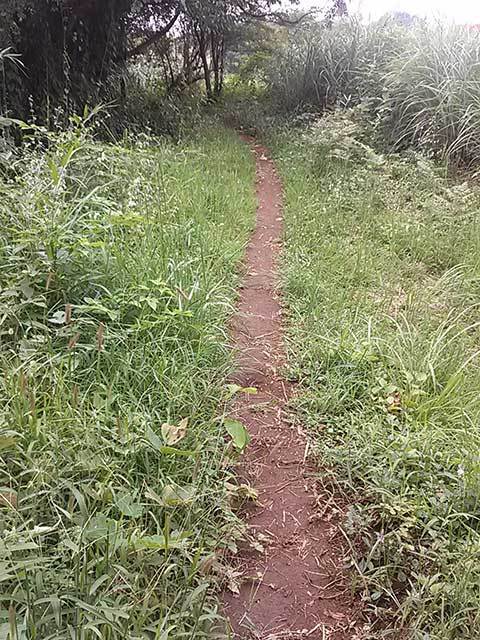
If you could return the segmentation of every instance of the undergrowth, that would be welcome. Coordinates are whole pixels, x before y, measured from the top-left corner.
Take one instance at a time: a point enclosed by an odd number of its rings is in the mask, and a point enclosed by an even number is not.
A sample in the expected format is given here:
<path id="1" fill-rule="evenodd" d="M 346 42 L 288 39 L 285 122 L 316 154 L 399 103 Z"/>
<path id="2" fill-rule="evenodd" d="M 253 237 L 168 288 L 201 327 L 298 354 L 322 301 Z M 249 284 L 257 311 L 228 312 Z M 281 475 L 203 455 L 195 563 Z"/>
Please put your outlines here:
<path id="1" fill-rule="evenodd" d="M 254 218 L 253 171 L 250 153 L 233 134 L 222 129 L 202 131 L 202 137 L 180 147 L 140 136 L 119 146 L 93 143 L 86 122 L 76 118 L 69 130 L 55 136 L 44 130 L 25 130 L 33 139 L 10 162 L 0 181 L 0 337 L 0 638 L 9 639 L 205 638 L 219 618 L 211 587 L 222 567 L 215 559 L 233 540 L 239 525 L 229 508 L 229 469 L 222 419 L 225 376 L 230 364 L 225 326 L 237 281 L 235 272 Z"/>
<path id="2" fill-rule="evenodd" d="M 480 467 L 479 330 L 480 258 L 480 192 L 476 184 L 449 180 L 440 167 L 412 153 L 407 156 L 379 156 L 358 137 L 354 122 L 345 113 L 320 120 L 302 135 L 278 135 L 274 142 L 285 184 L 287 226 L 283 268 L 289 319 L 289 346 L 291 374 L 303 387 L 295 406 L 313 435 L 321 463 L 353 501 L 343 525 L 354 550 L 354 574 L 370 610 L 383 618 L 385 626 L 378 636 L 393 637 L 400 630 L 416 640 L 450 640 L 480 637 Z"/>

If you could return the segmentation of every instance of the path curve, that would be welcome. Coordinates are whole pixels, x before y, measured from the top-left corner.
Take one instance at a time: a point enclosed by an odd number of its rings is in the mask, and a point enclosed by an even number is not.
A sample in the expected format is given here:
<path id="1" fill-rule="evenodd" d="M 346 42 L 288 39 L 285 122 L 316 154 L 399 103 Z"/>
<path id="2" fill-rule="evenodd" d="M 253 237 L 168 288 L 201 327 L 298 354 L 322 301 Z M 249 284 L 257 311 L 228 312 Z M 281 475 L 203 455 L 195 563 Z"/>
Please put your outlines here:
<path id="1" fill-rule="evenodd" d="M 244 136 L 256 157 L 257 173 L 257 223 L 246 253 L 246 272 L 231 332 L 238 352 L 235 382 L 245 387 L 257 387 L 258 394 L 238 397 L 231 414 L 246 425 L 253 439 L 240 465 L 239 478 L 258 490 L 258 501 L 246 507 L 244 513 L 255 548 L 249 540 L 233 560 L 242 577 L 240 594 L 223 593 L 224 610 L 236 638 L 261 640 L 308 639 L 351 640 L 362 637 L 356 627 L 358 606 L 351 597 L 345 575 L 345 550 L 334 514 L 317 491 L 315 471 L 309 464 L 306 440 L 299 426 L 289 420 L 287 404 L 293 392 L 292 385 L 282 378 L 281 369 L 285 362 L 277 268 L 283 230 L 282 219 L 282 186 L 265 148 Z"/>

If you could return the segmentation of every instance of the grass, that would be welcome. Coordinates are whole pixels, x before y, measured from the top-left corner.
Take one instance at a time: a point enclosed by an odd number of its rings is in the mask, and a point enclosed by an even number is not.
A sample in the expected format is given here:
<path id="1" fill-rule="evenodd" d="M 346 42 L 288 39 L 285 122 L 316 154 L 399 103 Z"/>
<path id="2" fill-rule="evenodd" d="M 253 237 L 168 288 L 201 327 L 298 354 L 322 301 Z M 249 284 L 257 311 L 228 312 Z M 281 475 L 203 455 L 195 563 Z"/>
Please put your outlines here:
<path id="1" fill-rule="evenodd" d="M 337 21 L 331 29 L 318 22 L 307 22 L 290 31 L 282 46 L 276 50 L 265 71 L 274 111 L 282 113 L 301 114 L 307 112 L 324 112 L 336 107 L 351 107 L 362 105 L 375 125 L 372 132 L 380 145 L 394 151 L 412 148 L 427 152 L 456 166 L 477 166 L 479 155 L 480 95 L 479 91 L 480 57 L 480 37 L 477 30 L 442 23 L 434 24 L 416 20 L 409 27 L 397 25 L 394 19 L 383 18 L 373 23 L 364 23 L 355 18 Z"/>
<path id="2" fill-rule="evenodd" d="M 286 233 L 283 273 L 289 317 L 288 342 L 291 376 L 302 384 L 295 408 L 310 429 L 328 483 L 331 479 L 352 501 L 343 525 L 354 550 L 354 577 L 371 613 L 380 614 L 385 626 L 372 632 L 372 637 L 394 637 L 401 629 L 416 640 L 445 640 L 480 636 L 480 457 L 479 341 L 480 241 L 478 218 L 480 191 L 476 185 L 449 181 L 441 169 L 417 155 L 381 157 L 355 137 L 355 127 L 346 115 L 331 115 L 300 136 L 297 131 L 275 136 L 274 145 L 285 183 Z"/>
<path id="3" fill-rule="evenodd" d="M 222 419 L 230 357 L 225 325 L 235 295 L 236 269 L 253 223 L 254 199 L 251 155 L 233 134 L 222 129 L 204 131 L 201 136 L 179 147 L 140 137 L 117 146 L 94 142 L 84 121 L 77 120 L 69 131 L 54 135 L 36 129 L 33 144 L 12 162 L 0 181 L 0 337 L 0 637 L 10 640 L 37 639 L 151 638 L 157 640 L 207 637 L 220 615 L 212 592 L 221 571 L 221 550 L 233 544 L 239 525 L 229 508 L 229 458 Z"/>

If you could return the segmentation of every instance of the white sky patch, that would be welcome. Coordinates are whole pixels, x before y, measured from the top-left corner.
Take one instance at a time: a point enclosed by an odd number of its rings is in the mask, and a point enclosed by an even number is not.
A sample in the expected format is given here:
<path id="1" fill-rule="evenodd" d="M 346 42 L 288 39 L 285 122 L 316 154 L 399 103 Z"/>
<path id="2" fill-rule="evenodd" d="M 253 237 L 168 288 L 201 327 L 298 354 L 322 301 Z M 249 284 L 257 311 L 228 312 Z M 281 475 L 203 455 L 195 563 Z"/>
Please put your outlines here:
<path id="1" fill-rule="evenodd" d="M 417 16 L 426 16 L 432 18 L 441 18 L 461 24 L 480 24 L 480 0 L 351 0 L 347 1 L 351 13 L 361 13 L 364 18 L 376 19 L 391 11 L 404 11 Z M 325 0 L 300 0 L 300 6 L 304 8 L 325 6 Z"/>

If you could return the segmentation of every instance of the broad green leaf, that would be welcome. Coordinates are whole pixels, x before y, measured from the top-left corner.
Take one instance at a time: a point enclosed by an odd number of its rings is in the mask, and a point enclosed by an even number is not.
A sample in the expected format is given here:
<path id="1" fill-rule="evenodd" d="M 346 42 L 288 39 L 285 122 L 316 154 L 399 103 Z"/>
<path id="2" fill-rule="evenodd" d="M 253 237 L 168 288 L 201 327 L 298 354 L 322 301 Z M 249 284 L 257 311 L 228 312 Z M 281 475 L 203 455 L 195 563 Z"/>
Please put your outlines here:
<path id="1" fill-rule="evenodd" d="M 241 422 L 228 418 L 224 420 L 224 424 L 227 431 L 230 436 L 235 447 L 241 451 L 243 451 L 250 441 L 250 437 L 248 432 L 244 425 Z"/>
<path id="2" fill-rule="evenodd" d="M 145 536 L 137 539 L 134 544 L 136 550 L 147 549 L 157 550 L 180 549 L 185 548 L 188 544 L 189 532 L 172 532 L 172 535 L 167 539 L 162 535 Z"/>
<path id="3" fill-rule="evenodd" d="M 160 451 L 164 445 L 162 440 L 161 439 L 151 428 L 147 426 L 146 429 L 146 437 L 149 442 L 156 450 Z"/>
<path id="4" fill-rule="evenodd" d="M 121 494 L 116 497 L 115 504 L 122 514 L 128 517 L 136 518 L 140 517 L 143 513 L 143 507 L 140 503 L 135 501 L 135 496 L 131 493 L 127 492 Z"/>
<path id="5" fill-rule="evenodd" d="M 166 455 L 173 455 L 187 457 L 191 457 L 196 455 L 196 452 L 191 450 L 183 450 L 168 446 L 164 446 L 163 442 L 151 428 L 147 426 L 146 429 L 146 437 L 149 442 L 155 450 Z"/>
<path id="6" fill-rule="evenodd" d="M 19 288 L 23 294 L 26 299 L 31 299 L 35 293 L 33 287 L 32 289 L 31 283 L 27 280 L 25 280 L 20 283 Z"/>
<path id="7" fill-rule="evenodd" d="M 83 537 L 90 542 L 108 542 L 109 544 L 113 544 L 119 536 L 119 529 L 117 521 L 100 514 L 91 519 L 90 521 L 83 531 Z"/>
<path id="8" fill-rule="evenodd" d="M 172 506 L 185 505 L 191 503 L 195 494 L 195 490 L 192 486 L 186 487 L 182 487 L 177 485 L 169 484 L 164 487 L 162 494 L 162 501 L 165 506 Z"/>
<path id="9" fill-rule="evenodd" d="M 101 303 L 101 302 L 92 298 L 86 297 L 85 300 L 86 305 L 77 308 L 82 311 L 87 311 L 101 315 L 106 316 L 111 320 L 114 321 L 118 320 L 119 316 L 119 311 L 109 308 Z"/>

